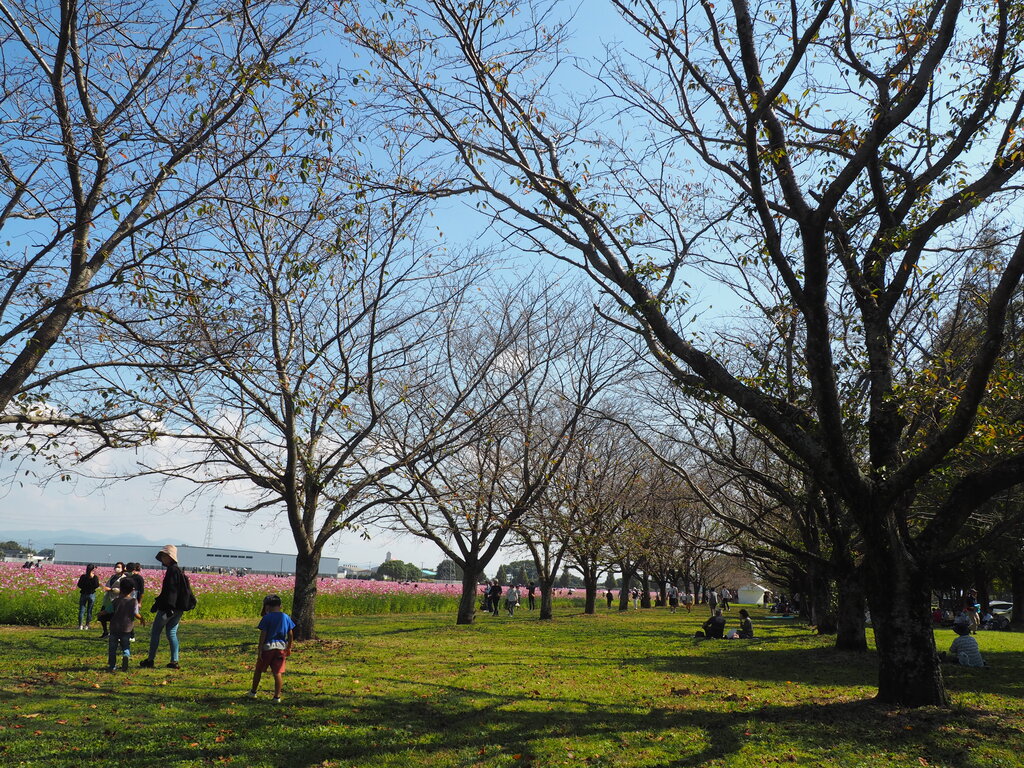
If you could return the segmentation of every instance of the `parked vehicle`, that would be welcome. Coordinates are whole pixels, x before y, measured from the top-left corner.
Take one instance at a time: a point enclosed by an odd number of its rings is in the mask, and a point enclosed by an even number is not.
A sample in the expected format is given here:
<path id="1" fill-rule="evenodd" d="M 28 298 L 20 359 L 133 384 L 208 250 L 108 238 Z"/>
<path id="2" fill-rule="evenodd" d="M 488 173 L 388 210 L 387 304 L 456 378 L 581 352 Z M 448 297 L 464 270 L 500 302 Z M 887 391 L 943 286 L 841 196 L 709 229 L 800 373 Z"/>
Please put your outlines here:
<path id="1" fill-rule="evenodd" d="M 989 609 L 992 614 L 996 616 L 1008 615 L 1012 613 L 1013 603 L 1006 601 L 997 600 L 989 602 Z"/>

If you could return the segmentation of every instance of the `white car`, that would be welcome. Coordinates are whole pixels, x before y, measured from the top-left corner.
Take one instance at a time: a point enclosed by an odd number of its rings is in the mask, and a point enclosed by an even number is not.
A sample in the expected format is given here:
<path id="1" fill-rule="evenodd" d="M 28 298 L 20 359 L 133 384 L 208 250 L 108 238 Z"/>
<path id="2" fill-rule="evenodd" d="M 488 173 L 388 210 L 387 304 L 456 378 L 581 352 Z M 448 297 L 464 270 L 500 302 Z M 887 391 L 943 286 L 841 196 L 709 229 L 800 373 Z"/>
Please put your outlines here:
<path id="1" fill-rule="evenodd" d="M 1013 605 L 1011 602 L 997 600 L 989 602 L 989 609 L 993 615 L 997 616 L 1006 615 L 1012 613 Z"/>

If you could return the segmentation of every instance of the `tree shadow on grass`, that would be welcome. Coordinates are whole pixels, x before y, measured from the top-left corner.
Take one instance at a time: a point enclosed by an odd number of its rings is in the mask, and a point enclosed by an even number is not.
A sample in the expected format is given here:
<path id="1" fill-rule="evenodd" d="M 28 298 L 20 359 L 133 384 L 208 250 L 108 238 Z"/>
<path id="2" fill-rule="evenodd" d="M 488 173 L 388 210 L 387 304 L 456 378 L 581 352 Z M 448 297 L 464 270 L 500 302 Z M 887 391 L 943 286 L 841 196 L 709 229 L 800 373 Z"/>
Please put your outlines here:
<path id="1" fill-rule="evenodd" d="M 1024 751 L 1024 740 L 1016 723 L 1003 721 L 980 709 L 892 711 L 866 700 L 817 700 L 795 704 L 749 704 L 716 694 L 682 695 L 653 707 L 638 707 L 636 701 L 611 702 L 565 690 L 552 695 L 511 693 L 499 683 L 483 686 L 394 677 L 376 677 L 386 693 L 295 693 L 279 707 L 264 699 L 249 702 L 243 695 L 247 685 L 231 690 L 210 688 L 202 678 L 176 674 L 169 685 L 158 687 L 162 671 L 147 673 L 145 688 L 134 687 L 126 700 L 114 689 L 94 690 L 89 680 L 61 687 L 72 696 L 107 704 L 96 713 L 99 721 L 109 706 L 127 706 L 139 718 L 166 705 L 189 714 L 183 718 L 167 720 L 151 731 L 146 728 L 104 731 L 103 751 L 84 740 L 85 751 L 72 756 L 53 747 L 36 755 L 32 763 L 45 766 L 102 764 L 105 755 L 118 754 L 119 766 L 141 766 L 210 763 L 229 758 L 240 765 L 315 766 L 329 760 L 345 765 L 414 763 L 428 765 L 507 764 L 513 754 L 525 756 L 523 764 L 544 765 L 565 761 L 565 749 L 608 758 L 638 750 L 652 752 L 643 763 L 661 768 L 685 768 L 727 758 L 744 750 L 786 758 L 776 752 L 783 746 L 799 753 L 850 754 L 868 761 L 874 753 L 902 753 L 954 768 L 979 765 L 969 752 L 973 743 L 1015 744 Z M 37 691 L 21 698 L 29 706 L 53 699 L 53 691 Z M 790 652 L 805 662 L 808 652 L 833 663 L 826 648 Z M 686 668 L 688 674 L 719 674 L 707 658 L 705 669 Z M 650 662 L 660 670 L 676 661 L 672 657 L 657 657 Z"/>
<path id="2" fill-rule="evenodd" d="M 698 641 L 704 644 L 713 644 L 714 652 L 691 655 L 651 655 L 646 657 L 622 659 L 621 665 L 642 667 L 670 674 L 682 674 L 712 677 L 722 676 L 740 679 L 773 682 L 798 682 L 814 685 L 839 686 L 857 686 L 874 685 L 877 681 L 877 662 L 874 654 L 838 651 L 832 648 L 814 647 L 798 649 L 771 649 L 762 653 L 758 651 L 771 645 L 771 639 L 756 639 L 750 640 L 712 640 Z"/>
<path id="3" fill-rule="evenodd" d="M 516 753 L 543 766 L 564 757 L 563 747 L 592 755 L 652 749 L 656 736 L 669 739 L 655 754 L 672 753 L 644 763 L 662 768 L 698 767 L 765 743 L 766 751 L 784 743 L 797 752 L 856 754 L 867 759 L 875 752 L 902 753 L 951 767 L 973 765 L 968 740 L 983 739 L 994 743 L 1021 742 L 1019 730 L 981 712 L 940 710 L 890 711 L 864 700 L 758 707 L 724 712 L 713 709 L 661 707 L 649 711 L 570 696 L 540 697 L 527 701 L 490 690 L 460 686 L 430 685 L 431 699 L 396 695 L 371 695 L 343 701 L 335 697 L 290 700 L 295 707 L 290 716 L 306 724 L 280 719 L 288 710 L 261 701 L 247 702 L 232 714 L 218 713 L 215 725 L 223 732 L 242 733 L 255 727 L 266 729 L 265 751 L 259 753 L 241 745 L 211 743 L 201 730 L 194 736 L 202 751 L 186 743 L 187 736 L 161 754 L 165 764 L 231 756 L 248 765 L 311 766 L 330 760 L 343 764 L 416 762 L 424 764 L 447 764 L 505 762 Z M 955 740 L 945 734 L 968 730 L 968 736 Z M 124 765 L 144 765 L 151 755 Z"/>

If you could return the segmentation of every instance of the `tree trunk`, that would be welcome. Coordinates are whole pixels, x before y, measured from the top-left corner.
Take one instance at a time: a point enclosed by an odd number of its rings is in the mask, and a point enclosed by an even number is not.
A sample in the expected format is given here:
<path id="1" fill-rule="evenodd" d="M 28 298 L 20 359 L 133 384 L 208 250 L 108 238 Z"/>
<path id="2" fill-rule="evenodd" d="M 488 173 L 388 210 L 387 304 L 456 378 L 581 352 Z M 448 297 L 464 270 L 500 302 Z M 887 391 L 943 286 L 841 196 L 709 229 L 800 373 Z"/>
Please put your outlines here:
<path id="1" fill-rule="evenodd" d="M 540 603 L 539 620 L 551 620 L 553 617 L 553 592 L 555 580 L 554 578 L 545 579 L 539 576 L 538 584 L 540 591 Z"/>
<path id="2" fill-rule="evenodd" d="M 476 568 L 467 563 L 462 579 L 462 591 L 458 611 L 456 625 L 470 625 L 474 623 L 476 610 L 476 603 L 478 599 L 477 584 L 479 573 Z"/>
<path id="3" fill-rule="evenodd" d="M 817 565 L 808 566 L 806 581 L 807 587 L 807 616 L 810 624 L 820 628 L 831 623 L 828 618 L 832 611 L 832 592 L 826 569 Z"/>
<path id="4" fill-rule="evenodd" d="M 585 591 L 585 604 L 584 615 L 592 615 L 596 614 L 596 606 L 598 594 L 598 576 L 596 568 L 592 569 L 587 568 L 583 570 L 583 575 Z"/>
<path id="5" fill-rule="evenodd" d="M 668 581 L 667 579 L 660 582 L 659 587 L 659 595 L 657 601 L 658 605 L 663 607 L 667 605 L 667 591 Z"/>
<path id="6" fill-rule="evenodd" d="M 651 608 L 650 587 L 650 576 L 645 572 L 641 577 L 641 588 L 642 590 L 640 598 L 640 608 Z"/>
<path id="7" fill-rule="evenodd" d="M 878 700 L 883 703 L 909 707 L 927 706 L 931 705 L 945 707 L 949 704 L 936 652 L 930 612 L 930 584 L 927 575 L 903 547 L 894 531 L 882 531 L 875 542 L 866 547 L 865 578 L 879 663 Z"/>
<path id="8" fill-rule="evenodd" d="M 1014 629 L 1024 629 L 1024 561 L 1018 561 L 1012 567 L 1010 576 L 1011 584 L 1011 598 L 1014 605 L 1010 620 L 1010 626 Z"/>
<path id="9" fill-rule="evenodd" d="M 853 569 L 846 569 L 840 573 L 837 582 L 836 650 L 867 652 L 867 643 L 864 619 L 866 604 L 863 586 L 859 573 Z"/>
<path id="10" fill-rule="evenodd" d="M 321 551 L 316 550 L 311 553 L 300 551 L 296 557 L 295 566 L 295 580 L 292 609 L 292 618 L 295 623 L 294 636 L 295 640 L 309 640 L 315 638 L 315 613 L 320 559 Z"/>
<path id="11" fill-rule="evenodd" d="M 622 587 L 619 596 L 619 611 L 624 612 L 629 610 L 630 596 L 630 589 L 633 576 L 633 572 L 622 570 Z"/>

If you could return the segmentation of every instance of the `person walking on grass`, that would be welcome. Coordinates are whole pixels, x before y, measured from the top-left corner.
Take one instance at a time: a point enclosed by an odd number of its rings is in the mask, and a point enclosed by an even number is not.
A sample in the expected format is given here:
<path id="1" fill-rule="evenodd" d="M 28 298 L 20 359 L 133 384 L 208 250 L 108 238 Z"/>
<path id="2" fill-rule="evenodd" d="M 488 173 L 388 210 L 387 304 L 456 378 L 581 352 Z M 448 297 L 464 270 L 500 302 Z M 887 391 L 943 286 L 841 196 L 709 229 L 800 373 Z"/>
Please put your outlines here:
<path id="1" fill-rule="evenodd" d="M 77 587 L 80 591 L 79 606 L 79 630 L 88 630 L 91 623 L 96 591 L 100 588 L 99 578 L 95 573 L 96 566 L 92 564 L 87 564 L 85 573 L 80 576 L 77 582 Z"/>
<path id="2" fill-rule="evenodd" d="M 506 607 L 509 617 L 513 617 L 515 609 L 517 608 L 520 602 L 520 594 L 518 585 L 514 585 L 509 588 L 506 597 Z"/>
<path id="3" fill-rule="evenodd" d="M 682 594 L 682 601 L 685 608 L 688 614 L 691 613 L 694 600 L 694 596 L 692 592 L 687 591 Z"/>
<path id="4" fill-rule="evenodd" d="M 277 594 L 269 594 L 264 599 L 261 619 L 257 627 L 260 631 L 256 664 L 251 689 L 246 695 L 250 698 L 256 698 L 259 685 L 263 672 L 269 668 L 274 679 L 274 702 L 280 704 L 286 660 L 290 654 L 294 638 L 294 623 L 290 616 L 282 610 L 282 600 Z"/>
<path id="5" fill-rule="evenodd" d="M 713 616 L 718 608 L 718 594 L 715 589 L 712 588 L 707 594 L 707 603 L 710 611 Z"/>
<path id="6" fill-rule="evenodd" d="M 528 610 L 535 610 L 535 595 L 536 585 L 534 581 L 530 581 L 527 588 L 528 596 Z"/>
<path id="7" fill-rule="evenodd" d="M 156 614 L 152 624 L 148 657 L 139 663 L 142 668 L 153 668 L 160 641 L 161 633 L 166 633 L 170 649 L 170 660 L 166 667 L 179 670 L 179 644 L 177 633 L 189 589 L 185 577 L 178 565 L 177 550 L 174 545 L 167 545 L 158 552 L 156 558 L 165 568 L 161 589 L 150 611 Z"/>
<path id="8" fill-rule="evenodd" d="M 675 614 L 679 603 L 679 591 L 675 584 L 669 584 L 667 591 L 668 600 L 671 613 Z"/>
<path id="9" fill-rule="evenodd" d="M 503 590 L 497 579 L 493 579 L 489 590 L 491 614 L 494 616 L 499 616 L 501 595 Z"/>
<path id="10" fill-rule="evenodd" d="M 138 602 L 133 596 L 134 592 L 134 585 L 132 580 L 128 577 L 121 579 L 118 589 L 119 595 L 112 603 L 108 644 L 108 671 L 114 672 L 116 668 L 116 660 L 119 650 L 121 655 L 121 671 L 128 671 L 131 654 L 130 649 L 130 641 L 134 628 L 135 620 L 141 620 Z M 107 594 L 113 593 L 116 589 L 112 589 Z"/>

